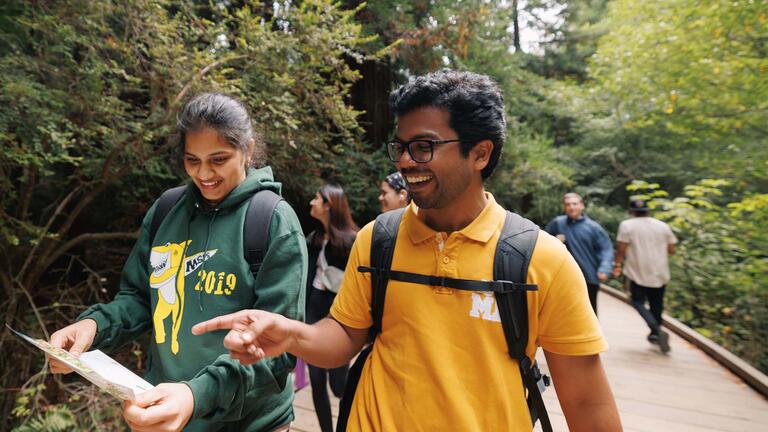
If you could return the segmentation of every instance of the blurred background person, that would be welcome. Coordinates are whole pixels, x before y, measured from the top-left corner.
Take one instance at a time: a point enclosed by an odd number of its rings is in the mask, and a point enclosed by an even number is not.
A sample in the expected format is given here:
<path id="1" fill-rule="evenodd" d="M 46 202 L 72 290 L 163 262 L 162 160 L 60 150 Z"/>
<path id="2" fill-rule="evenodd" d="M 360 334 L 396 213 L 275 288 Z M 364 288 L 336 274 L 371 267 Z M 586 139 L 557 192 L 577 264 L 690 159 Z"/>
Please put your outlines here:
<path id="1" fill-rule="evenodd" d="M 312 324 L 328 316 L 330 308 L 337 294 L 349 256 L 353 244 L 359 229 L 351 215 L 347 197 L 343 189 L 338 185 L 326 184 L 319 189 L 310 203 L 310 215 L 321 223 L 320 228 L 310 233 L 307 239 L 309 262 L 307 285 L 307 323 Z M 322 432 L 333 432 L 330 401 L 327 389 L 328 381 L 334 395 L 341 398 L 346 384 L 347 366 L 331 369 L 320 368 L 309 364 L 309 372 L 313 401 Z"/>
<path id="2" fill-rule="evenodd" d="M 407 206 L 410 202 L 410 195 L 406 183 L 399 170 L 388 175 L 380 184 L 380 194 L 378 198 L 382 207 L 382 212 L 384 212 Z"/>
<path id="3" fill-rule="evenodd" d="M 652 343 L 657 344 L 662 352 L 666 353 L 670 350 L 668 333 L 661 329 L 663 308 L 663 302 L 666 284 L 671 280 L 668 256 L 674 254 L 677 239 L 669 225 L 651 216 L 645 201 L 638 199 L 630 202 L 629 212 L 632 217 L 620 223 L 617 236 L 617 250 L 613 273 L 616 278 L 623 273 L 630 289 L 632 304 L 645 321 L 651 331 L 646 340 Z M 644 306 L 647 299 L 650 310 Z"/>
<path id="4" fill-rule="evenodd" d="M 607 233 L 602 226 L 584 214 L 584 203 L 582 198 L 579 194 L 571 192 L 564 195 L 563 200 L 564 215 L 557 216 L 545 226 L 545 230 L 550 234 L 555 236 L 563 242 L 578 264 L 585 278 L 590 302 L 595 313 L 597 316 L 597 295 L 599 291 L 599 284 L 608 280 L 611 272 L 614 253 L 611 241 Z"/>

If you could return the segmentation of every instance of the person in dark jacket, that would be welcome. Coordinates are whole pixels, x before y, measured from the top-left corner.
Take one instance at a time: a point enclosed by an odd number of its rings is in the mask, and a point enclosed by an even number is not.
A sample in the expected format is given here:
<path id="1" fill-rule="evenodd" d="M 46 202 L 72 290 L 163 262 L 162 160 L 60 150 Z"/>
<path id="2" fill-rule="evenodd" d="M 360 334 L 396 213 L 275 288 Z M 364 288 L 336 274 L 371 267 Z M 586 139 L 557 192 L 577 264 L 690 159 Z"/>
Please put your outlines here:
<path id="1" fill-rule="evenodd" d="M 586 280 L 589 298 L 593 310 L 597 315 L 597 295 L 599 291 L 599 284 L 608 280 L 611 273 L 614 254 L 612 243 L 608 235 L 602 226 L 584 214 L 584 203 L 582 197 L 578 194 L 570 192 L 564 195 L 563 200 L 564 214 L 556 217 L 546 225 L 545 230 L 563 242 L 578 264 Z"/>
<path id="2" fill-rule="evenodd" d="M 304 290 L 307 268 L 305 239 L 296 214 L 287 202 L 281 200 L 274 209 L 270 224 L 268 249 L 257 277 L 253 277 L 243 249 L 244 216 L 252 196 L 265 188 L 280 194 L 281 184 L 274 181 L 270 167 L 252 168 L 256 164 L 263 165 L 262 144 L 254 132 L 250 117 L 245 107 L 231 96 L 206 92 L 191 99 L 178 116 L 178 129 L 188 181 L 185 192 L 168 213 L 152 239 L 149 230 L 158 204 L 153 205 L 144 218 L 139 237 L 124 267 L 118 293 L 112 302 L 91 306 L 77 318 L 77 322 L 54 333 L 50 343 L 78 355 L 89 349 L 114 350 L 147 332 L 151 332 L 145 378 L 156 387 L 138 395 L 137 400 L 126 402 L 123 414 L 132 430 L 243 431 L 273 431 L 286 429 L 293 419 L 293 391 L 289 376 L 295 362 L 291 356 L 281 355 L 257 365 L 247 366 L 229 356 L 223 345 L 224 332 L 193 336 L 190 330 L 193 325 L 221 314 L 255 307 L 301 319 L 305 313 Z M 51 360 L 53 373 L 70 372 L 66 366 Z"/>
<path id="3" fill-rule="evenodd" d="M 326 184 L 319 189 L 310 203 L 310 215 L 322 223 L 320 228 L 312 232 L 307 238 L 309 258 L 309 270 L 307 280 L 307 323 L 314 323 L 328 316 L 329 311 L 338 291 L 351 249 L 359 229 L 351 215 L 347 197 L 343 189 L 338 185 Z M 309 373 L 314 404 L 321 430 L 327 432 L 333 432 L 330 402 L 327 389 L 328 381 L 334 395 L 341 398 L 346 384 L 347 366 L 331 369 L 320 368 L 309 364 Z"/>

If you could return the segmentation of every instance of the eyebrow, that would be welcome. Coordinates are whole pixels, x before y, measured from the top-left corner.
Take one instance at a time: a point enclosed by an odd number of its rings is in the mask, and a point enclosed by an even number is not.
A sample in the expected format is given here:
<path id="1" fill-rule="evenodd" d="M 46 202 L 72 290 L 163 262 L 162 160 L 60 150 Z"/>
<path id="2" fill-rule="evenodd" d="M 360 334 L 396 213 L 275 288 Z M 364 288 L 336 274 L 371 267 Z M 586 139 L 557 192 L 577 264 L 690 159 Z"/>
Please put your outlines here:
<path id="1" fill-rule="evenodd" d="M 232 154 L 228 151 L 221 150 L 223 151 L 218 151 L 207 155 L 207 157 L 226 156 L 228 156 Z M 200 157 L 196 155 L 185 151 L 185 155 L 189 156 L 198 157 Z"/>
<path id="2" fill-rule="evenodd" d="M 415 135 L 408 140 L 407 141 L 411 141 L 421 139 L 430 139 L 439 138 L 437 134 L 431 133 L 423 133 Z M 396 135 L 395 134 L 394 139 L 395 139 L 402 142 L 407 142 L 403 139 Z"/>

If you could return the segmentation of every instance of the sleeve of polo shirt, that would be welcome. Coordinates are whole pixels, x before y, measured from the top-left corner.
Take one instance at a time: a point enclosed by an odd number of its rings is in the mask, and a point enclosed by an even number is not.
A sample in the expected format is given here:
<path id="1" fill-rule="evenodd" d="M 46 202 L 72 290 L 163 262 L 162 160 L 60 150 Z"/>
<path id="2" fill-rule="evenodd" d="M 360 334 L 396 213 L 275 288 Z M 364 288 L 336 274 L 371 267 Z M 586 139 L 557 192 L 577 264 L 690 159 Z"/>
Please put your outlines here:
<path id="1" fill-rule="evenodd" d="M 609 274 L 611 271 L 614 259 L 614 252 L 612 243 L 606 231 L 599 225 L 597 227 L 597 239 L 599 252 L 598 256 L 600 261 L 599 264 L 598 272 Z"/>
<path id="2" fill-rule="evenodd" d="M 621 222 L 619 225 L 617 236 L 616 238 L 618 242 L 626 243 L 630 243 L 630 237 L 628 228 L 628 224 Z"/>
<path id="3" fill-rule="evenodd" d="M 674 233 L 669 225 L 666 225 L 667 237 L 667 243 L 670 244 L 677 244 L 678 240 L 674 234 Z"/>
<path id="4" fill-rule="evenodd" d="M 559 224 L 557 220 L 557 218 L 553 218 L 545 227 L 545 231 L 554 236 L 555 236 L 562 233 L 559 232 Z"/>
<path id="5" fill-rule="evenodd" d="M 331 317 L 343 325 L 355 329 L 366 329 L 372 326 L 371 309 L 371 273 L 363 273 L 358 271 L 358 266 L 370 266 L 370 252 L 373 222 L 371 222 L 360 231 L 352 248 L 342 283 L 330 311 Z"/>
<path id="6" fill-rule="evenodd" d="M 596 354 L 607 350 L 608 346 L 604 338 L 597 319 L 590 305 L 585 281 L 582 272 L 575 261 L 562 244 L 551 237 L 545 236 L 538 239 L 544 246 L 538 255 L 535 250 L 533 260 L 539 258 L 547 267 L 538 283 L 543 295 L 539 311 L 539 321 L 538 338 L 540 346 L 545 350 L 556 354 L 580 356 Z"/>

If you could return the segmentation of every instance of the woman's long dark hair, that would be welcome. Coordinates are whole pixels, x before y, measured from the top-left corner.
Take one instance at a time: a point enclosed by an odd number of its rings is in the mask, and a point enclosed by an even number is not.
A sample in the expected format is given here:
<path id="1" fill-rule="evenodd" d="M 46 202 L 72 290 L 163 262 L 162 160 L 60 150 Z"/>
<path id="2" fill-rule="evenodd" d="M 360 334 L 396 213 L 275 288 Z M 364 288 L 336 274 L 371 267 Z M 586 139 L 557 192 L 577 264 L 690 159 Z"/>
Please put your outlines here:
<path id="1" fill-rule="evenodd" d="M 319 189 L 318 192 L 325 203 L 329 205 L 330 216 L 329 221 L 328 243 L 335 254 L 342 255 L 346 255 L 354 242 L 357 233 L 359 229 L 353 219 L 350 211 L 347 197 L 344 191 L 340 186 L 333 184 L 326 184 Z M 312 237 L 311 242 L 311 246 L 318 250 L 322 248 L 323 234 L 325 234 L 325 229 L 322 225 Z"/>

